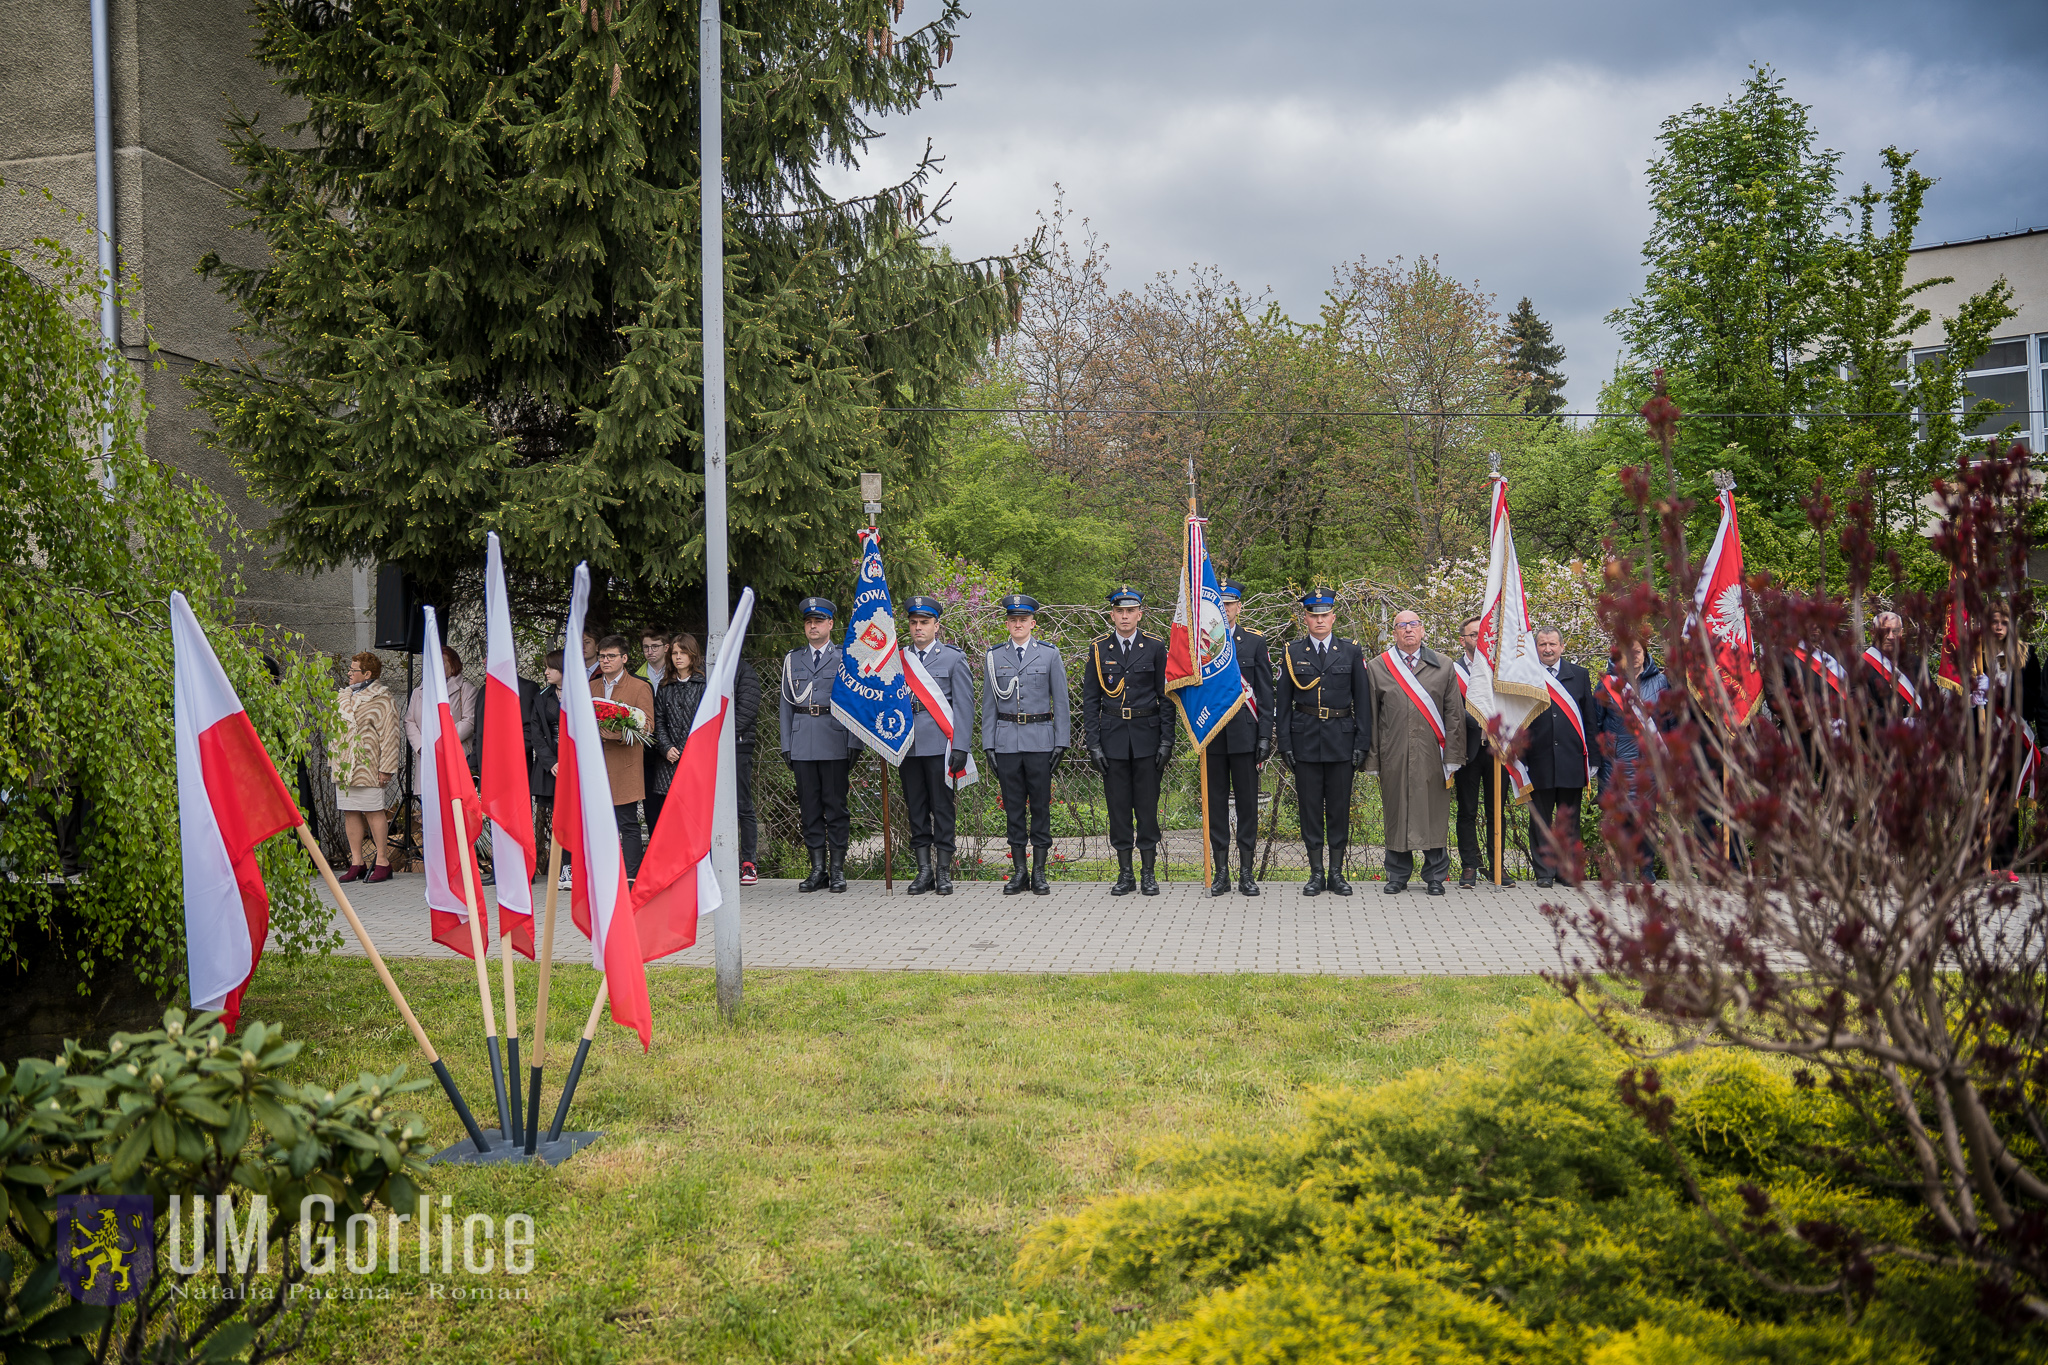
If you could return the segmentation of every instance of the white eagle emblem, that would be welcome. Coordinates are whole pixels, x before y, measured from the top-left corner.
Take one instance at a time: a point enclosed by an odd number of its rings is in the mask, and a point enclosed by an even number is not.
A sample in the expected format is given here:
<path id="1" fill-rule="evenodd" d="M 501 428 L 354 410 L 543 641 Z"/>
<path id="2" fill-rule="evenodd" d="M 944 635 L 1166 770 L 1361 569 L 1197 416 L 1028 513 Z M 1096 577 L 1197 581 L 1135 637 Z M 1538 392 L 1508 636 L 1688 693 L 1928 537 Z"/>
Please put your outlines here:
<path id="1" fill-rule="evenodd" d="M 1738 648 L 1748 646 L 1748 634 L 1741 585 L 1734 582 L 1722 590 L 1714 600 L 1708 614 L 1709 625 L 1716 638 Z"/>

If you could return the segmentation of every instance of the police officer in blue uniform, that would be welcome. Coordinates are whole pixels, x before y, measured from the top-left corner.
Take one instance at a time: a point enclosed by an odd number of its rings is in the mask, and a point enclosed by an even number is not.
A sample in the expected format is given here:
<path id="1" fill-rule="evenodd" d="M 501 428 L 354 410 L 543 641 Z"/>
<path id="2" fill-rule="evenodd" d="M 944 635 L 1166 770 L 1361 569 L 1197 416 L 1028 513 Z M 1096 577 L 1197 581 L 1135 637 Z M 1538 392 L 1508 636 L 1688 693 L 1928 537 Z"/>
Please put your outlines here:
<path id="1" fill-rule="evenodd" d="M 1274 730 L 1274 696 L 1273 669 L 1265 636 L 1239 624 L 1243 594 L 1242 584 L 1229 580 L 1220 589 L 1240 672 L 1250 689 L 1253 704 L 1240 708 L 1218 735 L 1213 735 L 1205 751 L 1211 807 L 1210 838 L 1214 876 L 1211 895 L 1224 895 L 1230 892 L 1228 802 L 1235 797 L 1236 835 L 1240 872 L 1236 889 L 1247 897 L 1260 894 L 1252 866 L 1257 836 L 1259 768 L 1271 755 Z"/>
<path id="2" fill-rule="evenodd" d="M 1143 595 L 1124 585 L 1108 595 L 1112 631 L 1092 641 L 1082 680 L 1085 741 L 1091 758 L 1103 778 L 1110 842 L 1117 855 L 1120 873 L 1110 892 L 1117 897 L 1139 889 L 1147 896 L 1159 894 L 1155 866 L 1159 837 L 1158 814 L 1161 775 L 1171 759 L 1175 714 L 1165 703 L 1166 643 L 1140 629 Z M 1134 846 L 1142 861 L 1142 881 L 1133 878 L 1132 857 Z"/>
<path id="3" fill-rule="evenodd" d="M 961 649 L 937 638 L 944 605 L 931 596 L 910 596 L 905 607 L 912 639 L 905 653 L 917 658 L 945 698 L 951 712 L 955 735 L 950 743 L 933 715 L 913 693 L 914 742 L 899 768 L 918 874 L 906 890 L 909 895 L 953 893 L 951 873 L 955 853 L 956 793 L 953 782 L 964 774 L 975 725 L 975 697 L 971 665 Z"/>
<path id="4" fill-rule="evenodd" d="M 828 887 L 834 893 L 846 891 L 844 866 L 850 835 L 848 796 L 851 760 L 861 743 L 831 714 L 832 693 L 841 654 L 830 638 L 836 608 L 827 598 L 809 597 L 799 604 L 807 644 L 788 652 L 783 663 L 780 692 L 780 749 L 793 771 L 811 871 L 797 889 L 807 893 Z"/>
<path id="5" fill-rule="evenodd" d="M 1030 889 L 1037 895 L 1051 894 L 1044 867 L 1052 844 L 1050 810 L 1053 771 L 1069 746 L 1071 721 L 1064 661 L 1056 647 L 1032 639 L 1038 602 L 1026 594 L 1002 598 L 1010 640 L 989 650 L 984 660 L 986 691 L 982 706 L 982 746 L 1000 782 L 1014 871 L 1002 888 L 1008 896 Z M 1027 838 L 1032 851 L 1028 876 L 1025 857 Z"/>
<path id="6" fill-rule="evenodd" d="M 1295 775 L 1301 829 L 1311 872 L 1301 894 L 1353 894 L 1342 870 L 1350 836 L 1349 821 L 1354 778 L 1372 750 L 1372 715 L 1364 655 L 1358 644 L 1334 635 L 1334 593 L 1326 588 L 1315 588 L 1301 598 L 1307 634 L 1290 642 L 1283 651 L 1276 696 L 1276 743 L 1283 762 Z M 1326 845 L 1330 856 L 1327 883 L 1323 864 Z"/>

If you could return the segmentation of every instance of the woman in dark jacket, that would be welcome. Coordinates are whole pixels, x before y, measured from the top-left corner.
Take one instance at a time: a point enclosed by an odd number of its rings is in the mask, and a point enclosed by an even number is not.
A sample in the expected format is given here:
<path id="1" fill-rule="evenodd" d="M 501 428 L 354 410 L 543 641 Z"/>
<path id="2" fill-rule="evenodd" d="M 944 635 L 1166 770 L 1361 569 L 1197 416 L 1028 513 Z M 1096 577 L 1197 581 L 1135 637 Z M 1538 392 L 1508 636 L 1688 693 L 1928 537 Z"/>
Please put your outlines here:
<path id="1" fill-rule="evenodd" d="M 1647 654 L 1640 643 L 1631 643 L 1593 689 L 1590 742 L 1602 795 L 1616 787 L 1625 792 L 1650 778 L 1636 775 L 1641 758 L 1637 738 L 1637 728 L 1646 724 L 1660 733 L 1672 727 L 1670 717 L 1658 716 L 1658 702 L 1671 685 L 1670 679 Z M 1640 880 L 1654 881 L 1655 848 L 1645 836 L 1640 851 Z"/>
<path id="2" fill-rule="evenodd" d="M 534 801 L 536 848 L 545 848 L 551 839 L 553 802 L 556 782 L 563 652 L 558 649 L 549 652 L 545 660 L 546 685 L 536 694 L 527 717 L 526 746 L 532 757 L 529 775 L 530 791 Z M 560 882 L 566 890 L 568 883 L 568 858 L 565 850 Z"/>
<path id="3" fill-rule="evenodd" d="M 706 686 L 706 678 L 697 641 L 693 635 L 679 633 L 670 643 L 669 666 L 655 699 L 653 751 L 658 763 L 645 798 L 650 835 L 658 820 Z"/>

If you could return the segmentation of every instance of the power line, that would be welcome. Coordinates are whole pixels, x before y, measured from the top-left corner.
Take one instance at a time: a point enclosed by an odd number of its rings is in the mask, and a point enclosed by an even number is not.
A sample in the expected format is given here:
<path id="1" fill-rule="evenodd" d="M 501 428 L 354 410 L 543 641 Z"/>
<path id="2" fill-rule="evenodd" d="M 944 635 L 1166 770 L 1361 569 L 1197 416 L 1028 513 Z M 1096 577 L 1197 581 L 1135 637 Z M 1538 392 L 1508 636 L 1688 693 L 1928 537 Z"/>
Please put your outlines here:
<path id="1" fill-rule="evenodd" d="M 1057 417 L 1092 415 L 1220 417 L 1281 416 L 1306 417 L 1382 417 L 1438 419 L 1491 418 L 1547 419 L 1564 418 L 1638 418 L 1639 412 L 1576 412 L 1554 413 L 1507 412 L 1452 412 L 1412 410 L 1166 409 L 1106 407 L 1048 408 L 1021 407 L 916 406 L 882 408 L 891 413 L 977 414 Z M 1850 412 L 1828 410 L 1792 412 L 1686 412 L 1682 418 L 1746 418 L 1769 417 L 1817 418 L 1892 418 L 1911 421 L 1922 420 L 1917 413 L 1892 411 Z M 2031 416 L 2042 409 L 2008 408 L 1990 416 Z"/>

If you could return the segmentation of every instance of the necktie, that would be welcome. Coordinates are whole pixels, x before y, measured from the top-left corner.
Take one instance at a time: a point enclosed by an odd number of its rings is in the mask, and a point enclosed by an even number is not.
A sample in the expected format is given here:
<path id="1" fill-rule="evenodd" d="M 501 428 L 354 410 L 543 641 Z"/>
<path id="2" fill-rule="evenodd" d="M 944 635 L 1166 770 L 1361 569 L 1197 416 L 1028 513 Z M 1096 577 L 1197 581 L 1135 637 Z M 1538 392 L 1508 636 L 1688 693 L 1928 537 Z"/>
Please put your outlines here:
<path id="1" fill-rule="evenodd" d="M 1406 654 L 1404 658 L 1408 668 L 1412 671 L 1416 667 L 1417 656 L 1413 654 Z"/>
<path id="2" fill-rule="evenodd" d="M 823 652 L 821 648 L 813 647 L 813 663 L 815 668 L 822 663 L 822 658 Z"/>
<path id="3" fill-rule="evenodd" d="M 1018 661 L 1020 665 L 1024 662 L 1026 653 L 1026 645 L 1018 644 L 1017 651 Z"/>

